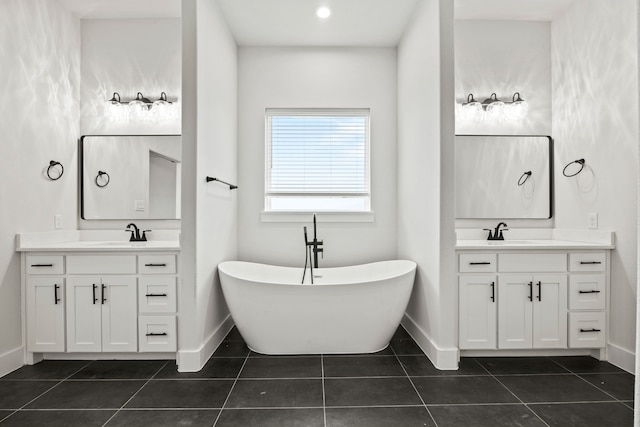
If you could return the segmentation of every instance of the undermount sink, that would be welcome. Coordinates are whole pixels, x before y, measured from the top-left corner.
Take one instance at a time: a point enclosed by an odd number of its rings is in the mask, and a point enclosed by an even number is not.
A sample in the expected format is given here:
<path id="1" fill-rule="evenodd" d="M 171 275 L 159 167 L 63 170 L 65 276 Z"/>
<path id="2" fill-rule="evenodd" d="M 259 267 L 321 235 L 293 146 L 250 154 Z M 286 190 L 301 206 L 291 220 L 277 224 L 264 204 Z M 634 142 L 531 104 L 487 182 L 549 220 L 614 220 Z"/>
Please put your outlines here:
<path id="1" fill-rule="evenodd" d="M 145 245 L 149 242 L 140 242 L 120 241 L 98 241 L 94 242 L 87 242 L 88 245 L 95 246 L 147 246 Z"/>

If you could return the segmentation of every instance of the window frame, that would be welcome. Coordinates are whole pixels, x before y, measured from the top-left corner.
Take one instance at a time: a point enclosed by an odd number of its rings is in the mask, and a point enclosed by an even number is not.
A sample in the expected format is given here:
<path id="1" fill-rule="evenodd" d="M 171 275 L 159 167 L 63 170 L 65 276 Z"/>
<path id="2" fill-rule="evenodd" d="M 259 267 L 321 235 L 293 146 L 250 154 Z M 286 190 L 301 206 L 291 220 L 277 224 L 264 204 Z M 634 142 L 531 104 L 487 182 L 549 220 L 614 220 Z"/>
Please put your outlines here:
<path id="1" fill-rule="evenodd" d="M 317 213 L 323 216 L 324 220 L 330 222 L 373 222 L 371 176 L 371 108 L 265 108 L 265 120 L 264 199 L 264 209 L 262 213 L 262 221 L 272 222 L 287 221 L 305 221 L 309 213 Z M 272 134 L 271 119 L 276 116 L 315 116 L 362 117 L 366 118 L 365 127 L 365 148 L 364 152 L 366 192 L 284 192 L 270 191 L 272 148 Z M 364 207 L 360 209 L 324 209 L 314 208 L 284 209 L 280 210 L 271 208 L 270 197 L 279 197 L 316 197 L 341 198 L 363 198 Z"/>

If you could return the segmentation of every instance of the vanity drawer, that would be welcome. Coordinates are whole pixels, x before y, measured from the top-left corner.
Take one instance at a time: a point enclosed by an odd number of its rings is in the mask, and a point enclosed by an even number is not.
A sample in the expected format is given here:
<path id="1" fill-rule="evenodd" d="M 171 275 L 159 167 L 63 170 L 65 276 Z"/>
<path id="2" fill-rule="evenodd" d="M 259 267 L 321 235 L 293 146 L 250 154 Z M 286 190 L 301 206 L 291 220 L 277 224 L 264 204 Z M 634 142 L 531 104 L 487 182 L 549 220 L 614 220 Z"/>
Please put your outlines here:
<path id="1" fill-rule="evenodd" d="M 177 311 L 176 286 L 176 277 L 147 276 L 140 278 L 138 289 L 138 301 L 140 313 L 173 313 Z"/>
<path id="2" fill-rule="evenodd" d="M 606 267 L 606 256 L 604 252 L 591 252 L 587 253 L 569 253 L 569 265 L 570 271 L 583 272 L 605 271 Z"/>
<path id="3" fill-rule="evenodd" d="M 176 255 L 144 255 L 139 257 L 139 268 L 140 274 L 176 274 Z"/>
<path id="4" fill-rule="evenodd" d="M 67 274 L 136 274 L 136 259 L 135 255 L 102 255 L 73 255 L 67 256 Z"/>
<path id="5" fill-rule="evenodd" d="M 64 256 L 60 255 L 53 255 L 49 256 L 45 255 L 30 255 L 26 257 L 26 266 L 27 274 L 37 275 L 44 274 L 64 274 Z"/>
<path id="6" fill-rule="evenodd" d="M 471 254 L 459 254 L 459 272 L 466 273 L 471 272 L 475 273 L 478 272 L 496 272 L 496 254 L 488 253 L 475 253 Z"/>
<path id="7" fill-rule="evenodd" d="M 139 352 L 175 352 L 177 349 L 177 329 L 175 316 L 139 316 L 138 326 L 139 324 Z"/>
<path id="8" fill-rule="evenodd" d="M 597 311 L 595 312 L 573 312 L 569 313 L 569 348 L 600 348 L 605 347 L 605 311 Z"/>
<path id="9" fill-rule="evenodd" d="M 569 282 L 569 310 L 605 310 L 606 288 L 605 290 L 606 280 L 604 274 L 576 274 L 570 275 Z"/>
<path id="10" fill-rule="evenodd" d="M 498 272 L 525 272 L 529 273 L 540 272 L 563 272 L 567 271 L 567 257 L 565 253 L 544 253 L 508 254 L 499 254 L 498 261 L 499 267 Z"/>

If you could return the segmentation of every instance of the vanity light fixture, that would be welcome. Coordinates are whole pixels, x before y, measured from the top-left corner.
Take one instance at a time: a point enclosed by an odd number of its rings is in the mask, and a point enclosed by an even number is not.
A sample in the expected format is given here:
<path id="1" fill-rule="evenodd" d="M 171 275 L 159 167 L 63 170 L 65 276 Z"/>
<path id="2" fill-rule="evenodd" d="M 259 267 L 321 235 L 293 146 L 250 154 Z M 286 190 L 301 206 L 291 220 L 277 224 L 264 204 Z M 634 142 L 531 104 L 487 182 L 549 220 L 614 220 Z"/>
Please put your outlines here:
<path id="1" fill-rule="evenodd" d="M 156 101 L 152 101 L 148 98 L 144 96 L 141 92 L 138 92 L 135 98 L 129 101 L 122 101 L 119 93 L 114 91 L 112 98 L 107 101 L 109 104 L 116 105 L 129 105 L 135 108 L 144 107 L 148 110 L 155 105 L 168 105 L 173 103 L 167 99 L 167 94 L 163 91 L 160 96 Z"/>
<path id="2" fill-rule="evenodd" d="M 321 6 L 316 9 L 316 16 L 321 19 L 327 19 L 331 14 L 331 9 L 325 6 Z"/>
<path id="3" fill-rule="evenodd" d="M 473 94 L 469 94 L 466 101 L 462 103 L 462 109 L 470 118 L 489 118 L 499 120 L 503 120 L 514 121 L 523 119 L 528 110 L 528 103 L 522 99 L 519 92 L 515 92 L 510 102 L 499 100 L 495 92 L 481 102 L 475 99 Z"/>

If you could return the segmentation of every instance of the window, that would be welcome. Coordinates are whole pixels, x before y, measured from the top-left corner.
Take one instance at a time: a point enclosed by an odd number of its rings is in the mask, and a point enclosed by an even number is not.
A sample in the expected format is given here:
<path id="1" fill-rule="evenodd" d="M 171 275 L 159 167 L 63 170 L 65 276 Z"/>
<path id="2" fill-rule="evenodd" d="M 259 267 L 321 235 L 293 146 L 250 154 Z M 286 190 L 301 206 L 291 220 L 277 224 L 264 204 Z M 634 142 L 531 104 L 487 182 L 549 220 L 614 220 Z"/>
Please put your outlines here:
<path id="1" fill-rule="evenodd" d="M 369 109 L 266 109 L 266 166 L 265 211 L 303 212 L 307 211 L 322 212 L 370 212 L 369 123 Z"/>

